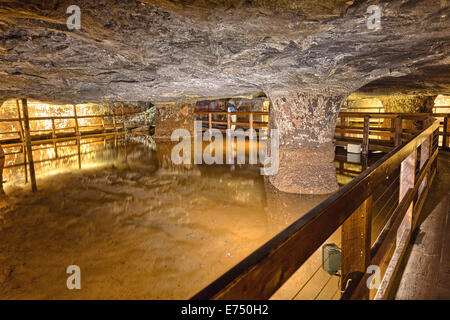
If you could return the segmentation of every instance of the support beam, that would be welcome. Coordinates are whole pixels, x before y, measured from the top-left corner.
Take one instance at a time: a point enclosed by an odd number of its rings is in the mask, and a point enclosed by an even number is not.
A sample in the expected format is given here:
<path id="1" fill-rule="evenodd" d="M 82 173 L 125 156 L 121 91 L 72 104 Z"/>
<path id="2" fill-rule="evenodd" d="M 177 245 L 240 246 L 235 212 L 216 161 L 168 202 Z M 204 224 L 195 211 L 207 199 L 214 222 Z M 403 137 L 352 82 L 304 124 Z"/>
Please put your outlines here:
<path id="1" fill-rule="evenodd" d="M 368 155 L 369 151 L 369 145 L 370 127 L 370 117 L 365 115 L 364 120 L 363 135 L 362 152 L 364 155 Z"/>
<path id="2" fill-rule="evenodd" d="M 77 114 L 76 106 L 74 103 L 73 108 L 73 110 L 75 122 L 75 127 L 76 131 L 75 132 L 78 137 L 80 134 L 78 119 Z"/>
<path id="3" fill-rule="evenodd" d="M 448 116 L 447 114 L 444 118 L 443 127 L 443 134 L 444 132 L 443 139 L 443 143 L 442 145 L 444 149 L 448 149 L 449 145 L 448 146 L 449 136 L 446 134 L 450 132 L 448 129 Z"/>
<path id="4" fill-rule="evenodd" d="M 358 282 L 366 272 L 370 262 L 371 256 L 370 254 L 371 228 L 372 195 L 362 203 L 362 204 L 344 223 L 342 227 L 342 257 L 341 261 L 342 273 L 342 280 L 341 289 L 343 290 L 347 287 L 347 283 L 350 281 Z M 369 288 L 366 286 L 364 291 L 359 298 L 365 300 L 369 299 Z"/>
<path id="5" fill-rule="evenodd" d="M 5 162 L 5 156 L 3 148 L 2 148 L 0 144 L 0 196 L 3 195 L 4 195 L 3 182 L 3 170 Z"/>
<path id="6" fill-rule="evenodd" d="M 20 109 L 19 102 L 16 98 L 16 103 L 17 111 L 19 122 L 19 126 L 20 138 L 23 143 L 24 141 L 24 130 L 22 120 Z"/>
<path id="7" fill-rule="evenodd" d="M 394 144 L 397 148 L 397 146 L 401 145 L 402 141 L 402 120 L 401 116 L 399 116 L 394 120 L 395 136 L 394 140 Z"/>
<path id="8" fill-rule="evenodd" d="M 125 105 L 121 104 L 122 120 L 123 131 L 124 129 L 126 132 L 125 114 L 124 111 L 124 106 Z"/>
<path id="9" fill-rule="evenodd" d="M 31 139 L 30 132 L 29 119 L 28 110 L 27 99 L 22 99 L 22 109 L 24 120 L 24 125 L 25 141 L 28 159 L 32 189 L 33 193 L 37 191 L 34 163 L 32 151 Z"/>

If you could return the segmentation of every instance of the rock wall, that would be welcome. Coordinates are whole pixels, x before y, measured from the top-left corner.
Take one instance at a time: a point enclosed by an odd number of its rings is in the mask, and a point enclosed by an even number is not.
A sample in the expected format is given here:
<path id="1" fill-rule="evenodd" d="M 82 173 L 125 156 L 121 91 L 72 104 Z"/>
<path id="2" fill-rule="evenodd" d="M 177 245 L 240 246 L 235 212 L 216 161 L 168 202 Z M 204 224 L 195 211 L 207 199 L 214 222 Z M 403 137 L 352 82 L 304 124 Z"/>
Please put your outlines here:
<path id="1" fill-rule="evenodd" d="M 431 113 L 434 105 L 434 101 L 437 96 L 405 95 L 393 95 L 389 96 L 381 96 L 379 97 L 385 109 L 385 112 L 400 113 L 417 113 L 422 112 L 427 113 Z"/>
<path id="2" fill-rule="evenodd" d="M 156 108 L 156 113 L 154 122 L 155 124 L 155 132 L 154 137 L 157 139 L 170 139 L 172 132 L 177 129 L 186 129 L 193 134 L 194 130 L 194 123 L 195 117 L 194 113 L 195 105 L 195 101 L 179 101 L 181 102 L 155 104 Z"/>

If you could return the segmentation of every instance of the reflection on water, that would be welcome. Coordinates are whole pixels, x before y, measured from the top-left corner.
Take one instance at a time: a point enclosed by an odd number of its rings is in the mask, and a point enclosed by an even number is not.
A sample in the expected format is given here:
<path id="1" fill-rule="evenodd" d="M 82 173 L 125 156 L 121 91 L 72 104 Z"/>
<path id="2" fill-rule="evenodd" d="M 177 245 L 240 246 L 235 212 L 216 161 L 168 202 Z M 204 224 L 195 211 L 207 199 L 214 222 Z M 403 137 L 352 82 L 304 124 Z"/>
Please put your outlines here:
<path id="1" fill-rule="evenodd" d="M 123 134 L 107 134 L 88 138 L 74 138 L 62 139 L 32 146 L 35 171 L 38 178 L 69 171 L 76 169 L 93 167 L 120 160 L 126 157 L 125 147 L 126 147 L 125 139 Z M 3 170 L 3 177 L 6 182 L 5 186 L 6 190 L 10 186 L 29 182 L 29 174 L 26 150 L 25 145 L 17 144 L 12 146 L 3 146 L 5 154 L 5 166 Z"/>
<path id="2" fill-rule="evenodd" d="M 171 143 L 153 140 L 142 136 L 109 135 L 88 139 L 73 139 L 50 145 L 36 146 L 33 154 L 38 178 L 38 192 L 34 194 L 19 185 L 27 180 L 23 163 L 23 151 L 8 155 L 5 173 L 8 206 L 0 215 L 0 297 L 9 299 L 13 298 L 84 299 L 88 298 L 147 299 L 186 299 L 196 293 L 324 199 L 324 196 L 302 196 L 282 193 L 274 189 L 260 174 L 258 166 L 238 165 L 197 165 L 173 166 L 170 160 Z M 83 289 L 71 291 L 65 288 L 67 276 L 64 269 L 73 263 L 81 267 Z"/>

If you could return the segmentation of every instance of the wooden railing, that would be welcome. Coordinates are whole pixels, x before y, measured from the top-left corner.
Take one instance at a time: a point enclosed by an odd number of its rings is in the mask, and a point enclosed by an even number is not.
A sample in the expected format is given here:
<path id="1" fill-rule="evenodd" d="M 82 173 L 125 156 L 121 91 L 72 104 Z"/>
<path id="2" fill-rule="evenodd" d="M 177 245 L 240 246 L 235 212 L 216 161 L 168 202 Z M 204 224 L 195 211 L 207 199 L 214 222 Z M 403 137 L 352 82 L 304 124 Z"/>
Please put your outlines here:
<path id="1" fill-rule="evenodd" d="M 96 150 L 82 152 L 82 146 L 87 145 L 102 144 L 106 150 L 107 143 L 112 141 L 116 149 L 119 137 L 123 138 L 125 133 L 121 131 L 119 132 L 85 135 L 82 137 L 69 137 L 52 139 L 51 141 L 47 140 L 40 140 L 32 141 L 33 146 L 32 153 L 43 150 L 53 150 L 53 156 L 46 159 L 33 159 L 33 165 L 36 166 L 37 164 L 50 162 L 77 157 L 79 169 L 82 167 L 82 156 L 98 151 Z M 28 168 L 31 164 L 27 160 L 27 151 L 23 143 L 18 143 L 14 144 L 10 144 L 3 146 L 5 149 L 4 157 L 21 155 L 22 161 L 5 165 L 2 169 L 11 169 L 21 167 L 23 167 L 24 179 L 27 184 L 28 182 Z M 69 148 L 75 146 L 77 147 L 77 152 L 72 154 L 67 154 L 63 155 L 59 152 L 61 148 Z M 7 151 L 10 149 L 15 149 L 19 148 L 18 151 Z M 81 140 L 89 140 L 85 142 Z M 97 139 L 94 141 L 91 139 Z"/>
<path id="2" fill-rule="evenodd" d="M 361 144 L 363 153 L 367 154 L 371 150 L 389 152 L 422 130 L 423 126 L 423 121 L 426 117 L 431 116 L 440 119 L 440 129 L 439 134 L 441 138 L 439 145 L 446 150 L 450 149 L 450 125 L 448 119 L 450 114 L 446 113 L 431 114 L 427 113 L 405 114 L 407 113 L 372 113 L 350 112 L 341 112 L 339 115 L 339 120 L 335 130 L 335 143 L 339 146 L 346 146 L 349 144 Z M 203 124 L 203 130 L 215 128 L 224 132 L 232 126 L 241 127 L 247 129 L 268 129 L 268 120 L 254 120 L 258 117 L 268 119 L 269 112 L 219 112 L 197 111 L 196 115 Z M 237 122 L 232 122 L 231 118 L 235 114 L 238 118 Z"/>
<path id="3" fill-rule="evenodd" d="M 31 140 L 47 138 L 54 139 L 59 137 L 84 135 L 96 133 L 115 132 L 125 130 L 125 117 L 134 115 L 137 113 L 124 113 L 123 108 L 121 115 L 116 115 L 113 111 L 109 114 L 91 115 L 78 115 L 77 112 L 76 105 L 73 105 L 73 115 L 65 116 L 52 116 L 28 117 L 27 119 L 30 124 L 33 122 L 47 121 L 51 121 L 51 129 L 29 130 Z M 6 118 L 0 119 L 0 123 L 17 123 L 18 130 L 12 131 L 0 132 L 0 141 L 1 144 L 8 144 L 26 140 L 25 139 L 25 119 L 22 118 L 18 100 L 17 103 L 17 118 Z M 79 123 L 84 119 L 100 119 L 100 123 L 96 124 L 82 125 Z M 63 127 L 58 127 L 57 123 L 65 120 L 69 120 L 71 124 Z M 1 137 L 7 135 L 9 136 L 6 138 L 1 138 Z"/>
<path id="4" fill-rule="evenodd" d="M 336 145 L 344 146 L 353 143 L 361 143 L 363 153 L 368 153 L 369 150 L 375 150 L 388 152 L 402 143 L 406 141 L 422 130 L 424 126 L 423 122 L 426 117 L 431 116 L 441 119 L 439 135 L 443 136 L 440 146 L 445 149 L 449 149 L 449 142 L 450 130 L 448 124 L 448 120 L 449 114 L 444 113 L 440 114 L 416 113 L 417 114 L 394 113 L 370 113 L 348 112 L 341 112 L 339 115 L 339 121 L 336 127 L 335 133 Z"/>
<path id="5" fill-rule="evenodd" d="M 16 100 L 17 114 L 17 118 L 0 119 L 0 122 L 18 122 L 19 131 L 12 131 L 0 132 L 0 135 L 9 134 L 18 134 L 18 136 L 12 137 L 5 139 L 0 139 L 0 146 L 5 147 L 21 146 L 22 150 L 28 161 L 24 160 L 25 169 L 28 165 L 32 191 L 37 191 L 32 145 L 38 140 L 40 143 L 52 141 L 56 145 L 57 140 L 64 138 L 78 138 L 100 134 L 113 133 L 128 129 L 125 124 L 125 116 L 123 104 L 122 106 L 121 122 L 118 121 L 115 113 L 99 115 L 90 115 L 78 116 L 76 105 L 73 105 L 73 115 L 69 116 L 47 117 L 29 117 L 27 99 L 21 99 L 22 111 L 20 108 L 19 100 Z M 30 130 L 30 121 L 47 121 L 50 120 L 52 125 L 51 129 Z M 79 120 L 88 118 L 95 119 L 101 119 L 101 125 L 80 125 Z M 66 126 L 58 129 L 54 123 L 59 120 L 74 120 L 74 126 Z M 112 120 L 112 123 L 106 123 L 106 119 Z M 64 131 L 63 135 L 58 133 Z M 1 187 L 2 181 L 0 182 Z"/>
<path id="6" fill-rule="evenodd" d="M 417 223 L 418 217 L 436 172 L 436 163 L 438 151 L 438 142 L 439 120 L 427 117 L 424 121 L 424 129 L 383 157 L 350 182 L 281 232 L 219 278 L 195 295 L 192 299 L 268 299 L 283 285 L 334 232 L 341 228 L 342 236 L 341 261 L 342 299 L 366 299 L 370 298 L 385 299 L 390 297 L 401 260 L 408 245 L 408 241 Z M 373 234 L 372 217 L 375 202 L 380 203 L 380 198 L 375 196 L 381 186 L 382 196 L 386 195 L 383 184 L 390 179 L 389 185 L 398 185 L 398 200 L 393 205 L 378 234 Z M 375 295 L 370 295 L 370 291 L 366 284 L 369 274 L 366 269 L 371 265 L 380 266 L 384 264 L 389 264 L 383 273 L 383 280 Z"/>
<path id="7" fill-rule="evenodd" d="M 263 119 L 268 116 L 270 112 L 235 112 L 199 111 L 195 113 L 201 117 L 206 115 L 208 119 L 207 120 L 197 119 L 205 124 L 204 129 L 210 129 L 215 128 L 224 131 L 231 129 L 232 125 L 252 129 L 267 129 L 268 122 Z M 232 116 L 236 116 L 238 118 L 236 122 L 232 122 Z M 242 121 L 241 117 L 248 117 L 248 121 Z M 256 119 L 257 117 L 262 119 Z"/>

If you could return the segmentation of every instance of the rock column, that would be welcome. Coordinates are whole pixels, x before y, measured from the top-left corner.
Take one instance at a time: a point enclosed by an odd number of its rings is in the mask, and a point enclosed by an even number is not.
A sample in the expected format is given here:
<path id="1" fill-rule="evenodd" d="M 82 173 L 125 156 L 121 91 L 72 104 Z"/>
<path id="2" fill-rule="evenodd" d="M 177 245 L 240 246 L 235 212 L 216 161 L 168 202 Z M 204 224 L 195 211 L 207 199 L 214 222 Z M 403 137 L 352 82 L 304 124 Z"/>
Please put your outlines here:
<path id="1" fill-rule="evenodd" d="M 347 94 L 311 93 L 296 91 L 294 92 L 269 92 L 268 94 L 272 102 L 272 107 L 270 111 L 270 128 L 279 130 L 280 145 L 279 150 L 279 169 L 277 173 L 269 177 L 269 181 L 280 191 L 291 193 L 306 194 L 328 194 L 338 190 L 338 185 L 334 162 L 335 148 L 333 140 L 335 128 L 339 110 Z"/>
<path id="2" fill-rule="evenodd" d="M 193 134 L 194 130 L 194 124 L 195 116 L 194 114 L 195 102 L 191 101 L 181 101 L 179 102 L 155 103 L 156 108 L 155 125 L 155 133 L 154 137 L 158 139 L 170 139 L 172 132 L 176 129 L 186 129 Z"/>

